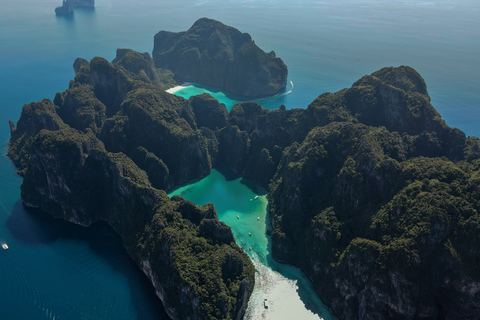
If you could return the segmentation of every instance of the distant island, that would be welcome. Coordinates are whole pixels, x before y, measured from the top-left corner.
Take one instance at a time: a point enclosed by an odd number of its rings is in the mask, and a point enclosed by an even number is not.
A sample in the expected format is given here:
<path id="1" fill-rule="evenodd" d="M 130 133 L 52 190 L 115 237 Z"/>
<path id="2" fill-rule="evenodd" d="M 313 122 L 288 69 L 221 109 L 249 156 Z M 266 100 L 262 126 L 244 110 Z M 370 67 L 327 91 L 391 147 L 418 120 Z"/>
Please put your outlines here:
<path id="1" fill-rule="evenodd" d="M 85 226 L 105 220 L 121 235 L 126 250 L 152 282 L 172 319 L 242 319 L 253 288 L 255 270 L 249 258 L 236 244 L 230 228 L 218 220 L 213 204 L 198 206 L 178 196 L 169 198 L 165 192 L 175 185 L 206 176 L 215 165 L 225 165 L 269 190 L 269 215 L 272 221 L 272 248 L 275 259 L 300 267 L 311 280 L 316 291 L 341 319 L 476 319 L 480 311 L 480 140 L 448 126 L 431 104 L 425 82 L 418 72 L 407 66 L 383 68 L 354 82 L 352 86 L 334 93 L 323 93 L 304 109 L 265 109 L 255 102 L 238 103 L 229 111 L 207 93 L 185 100 L 164 91 L 182 80 L 179 70 L 163 63 L 162 56 L 184 35 L 157 35 L 154 56 L 120 48 L 113 62 L 97 57 L 89 61 L 79 58 L 74 62 L 75 77 L 65 92 L 57 93 L 53 101 L 47 99 L 25 105 L 16 126 L 10 121 L 11 135 L 8 154 L 24 178 L 21 188 L 22 201 L 26 206 L 38 208 L 56 217 Z M 221 44 L 207 56 L 218 57 L 225 47 Z M 222 35 L 223 25 L 218 25 L 218 38 L 225 39 Z M 197 53 L 200 44 L 187 43 Z M 188 55 L 188 45 L 182 50 Z"/>
<path id="2" fill-rule="evenodd" d="M 92 8 L 95 6 L 95 0 L 63 0 L 62 6 L 55 8 L 55 11 L 56 15 L 64 15 L 73 14 L 75 8 L 77 7 Z"/>

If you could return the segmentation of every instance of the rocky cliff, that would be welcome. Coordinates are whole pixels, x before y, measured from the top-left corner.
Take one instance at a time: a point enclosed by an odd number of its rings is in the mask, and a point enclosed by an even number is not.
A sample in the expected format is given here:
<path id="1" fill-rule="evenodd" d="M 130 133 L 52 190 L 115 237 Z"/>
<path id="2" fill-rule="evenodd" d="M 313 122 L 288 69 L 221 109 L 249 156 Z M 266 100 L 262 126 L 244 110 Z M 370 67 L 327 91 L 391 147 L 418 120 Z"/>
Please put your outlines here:
<path id="1" fill-rule="evenodd" d="M 474 266 L 480 261 L 480 251 L 475 246 L 480 238 L 479 209 L 480 141 L 446 125 L 431 104 L 423 79 L 410 67 L 382 69 L 355 82 L 352 87 L 335 93 L 323 93 L 304 110 L 266 110 L 252 103 L 238 104 L 229 112 L 229 125 L 219 131 L 219 159 L 235 170 L 268 188 L 273 230 L 272 240 L 274 256 L 277 260 L 297 265 L 310 277 L 318 293 L 342 319 L 438 319 L 474 319 L 480 310 L 480 277 Z"/>
<path id="2" fill-rule="evenodd" d="M 480 275 L 477 267 L 480 263 L 480 140 L 447 125 L 430 103 L 425 81 L 410 67 L 384 68 L 355 82 L 350 88 L 320 95 L 306 109 L 268 110 L 253 102 L 237 104 L 227 113 L 224 105 L 205 94 L 185 100 L 168 94 L 160 88 L 148 55 L 120 50 L 112 64 L 101 58 L 75 61 L 75 78 L 65 92 L 57 94 L 53 102 L 48 100 L 25 105 L 16 129 L 12 122 L 9 155 L 25 178 L 21 188 L 24 203 L 76 223 L 87 225 L 98 220 L 107 220 L 122 237 L 129 253 L 150 278 L 170 315 L 175 318 L 242 318 L 253 284 L 253 265 L 235 244 L 229 227 L 219 222 L 212 206 L 199 207 L 178 197 L 167 198 L 164 191 L 179 183 L 207 175 L 215 164 L 223 164 L 269 189 L 270 213 L 273 225 L 272 244 L 274 257 L 280 261 L 298 265 L 310 278 L 317 292 L 342 319 L 475 319 L 480 311 Z M 169 34 L 161 41 L 174 44 L 183 35 Z"/>
<path id="3" fill-rule="evenodd" d="M 58 15 L 64 15 L 73 14 L 74 8 L 78 7 L 87 8 L 94 8 L 95 4 L 95 0 L 63 0 L 62 6 L 60 6 L 55 9 L 55 13 Z"/>
<path id="4" fill-rule="evenodd" d="M 244 97 L 255 98 L 273 95 L 285 89 L 287 80 L 287 68 L 281 59 L 276 57 L 275 52 L 266 53 L 256 45 L 249 34 L 243 33 L 218 21 L 202 18 L 195 22 L 191 28 L 185 32 L 176 33 L 161 31 L 155 35 L 153 54 L 156 67 L 171 70 L 178 81 L 195 82 L 216 87 L 222 90 Z"/>
<path id="5" fill-rule="evenodd" d="M 56 95 L 53 102 L 47 99 L 24 106 L 16 128 L 12 121 L 9 154 L 24 178 L 21 188 L 22 201 L 27 206 L 38 208 L 56 217 L 85 226 L 100 221 L 107 221 L 122 238 L 126 250 L 150 279 L 170 316 L 174 319 L 242 319 L 254 284 L 254 268 L 248 257 L 236 244 L 231 229 L 219 220 L 213 205 L 198 206 L 179 197 L 169 198 L 161 188 L 168 189 L 174 184 L 206 175 L 211 169 L 210 148 L 212 137 L 205 137 L 197 127 L 192 105 L 187 100 L 170 95 L 151 82 L 155 75 L 144 69 L 152 66 L 150 56 L 129 52 L 120 52 L 121 57 L 112 63 L 97 57 L 89 62 L 79 58 L 74 65 L 76 76 L 66 91 Z"/>

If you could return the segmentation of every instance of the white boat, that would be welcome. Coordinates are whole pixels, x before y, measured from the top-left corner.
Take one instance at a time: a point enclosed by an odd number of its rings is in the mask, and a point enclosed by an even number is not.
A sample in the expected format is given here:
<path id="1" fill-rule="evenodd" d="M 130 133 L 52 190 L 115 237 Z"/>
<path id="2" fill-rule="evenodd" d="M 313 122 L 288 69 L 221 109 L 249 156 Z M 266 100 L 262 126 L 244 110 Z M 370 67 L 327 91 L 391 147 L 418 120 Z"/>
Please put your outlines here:
<path id="1" fill-rule="evenodd" d="M 257 220 L 261 219 L 259 218 L 261 217 L 257 217 Z"/>
<path id="2" fill-rule="evenodd" d="M 239 215 L 237 215 L 237 219 L 239 219 Z"/>
<path id="3" fill-rule="evenodd" d="M 259 196 L 257 196 L 259 195 L 255 196 L 254 200 L 255 198 L 255 200 L 258 199 Z"/>
<path id="4" fill-rule="evenodd" d="M 252 235 L 249 231 L 249 236 L 253 236 Z"/>
<path id="5" fill-rule="evenodd" d="M 6 250 L 9 248 L 7 244 L 5 243 L 3 243 L 2 246 L 3 249 Z"/>

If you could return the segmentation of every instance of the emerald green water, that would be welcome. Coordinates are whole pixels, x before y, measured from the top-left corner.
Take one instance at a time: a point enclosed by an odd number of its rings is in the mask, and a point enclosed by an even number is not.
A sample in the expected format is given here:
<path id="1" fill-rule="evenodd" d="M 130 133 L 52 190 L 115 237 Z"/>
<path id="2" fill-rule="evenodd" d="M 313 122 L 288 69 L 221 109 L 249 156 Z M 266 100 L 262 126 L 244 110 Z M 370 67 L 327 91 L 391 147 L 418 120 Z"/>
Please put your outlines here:
<path id="1" fill-rule="evenodd" d="M 175 95 L 183 97 L 188 99 L 192 96 L 198 95 L 203 93 L 207 93 L 218 100 L 221 103 L 225 104 L 228 111 L 230 111 L 233 105 L 237 103 L 247 101 L 244 98 L 223 92 L 216 88 L 200 84 L 195 84 L 188 85 L 184 88 L 178 90 L 174 92 Z M 291 80 L 284 91 L 274 96 L 258 99 L 252 100 L 257 102 L 262 105 L 262 107 L 269 109 L 277 109 L 281 104 L 285 104 L 286 102 L 287 95 L 293 91 L 294 84 Z"/>
<path id="2" fill-rule="evenodd" d="M 256 268 L 255 281 L 255 287 L 247 309 L 246 319 L 335 319 L 331 312 L 323 303 L 314 290 L 306 276 L 297 268 L 276 262 L 271 255 L 271 248 L 270 237 L 265 234 L 270 225 L 267 213 L 267 194 L 266 190 L 225 168 L 221 167 L 214 170 L 205 178 L 178 188 L 170 193 L 169 196 L 179 195 L 200 205 L 212 202 L 215 206 L 219 219 L 231 227 L 237 243 L 251 258 Z M 265 309 L 262 302 L 266 298 L 268 302 L 269 308 Z"/>
<path id="3" fill-rule="evenodd" d="M 187 86 L 184 88 L 174 92 L 175 95 L 183 97 L 188 99 L 192 96 L 198 95 L 204 93 L 204 92 L 209 93 L 212 97 L 216 98 L 219 102 L 225 104 L 225 105 L 229 111 L 233 105 L 243 100 L 239 97 L 237 97 L 232 95 L 228 95 L 221 91 L 215 88 L 198 84 L 193 84 Z"/>

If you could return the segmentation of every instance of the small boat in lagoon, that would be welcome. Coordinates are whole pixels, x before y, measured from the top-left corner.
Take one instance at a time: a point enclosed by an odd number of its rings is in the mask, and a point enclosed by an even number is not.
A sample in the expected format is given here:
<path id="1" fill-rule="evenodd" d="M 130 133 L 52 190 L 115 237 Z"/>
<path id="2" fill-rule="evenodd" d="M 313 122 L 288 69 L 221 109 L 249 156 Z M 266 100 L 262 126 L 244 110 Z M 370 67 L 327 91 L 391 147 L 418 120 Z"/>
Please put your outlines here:
<path id="1" fill-rule="evenodd" d="M 3 249 L 6 250 L 9 248 L 7 244 L 5 243 L 3 243 L 2 246 Z"/>

